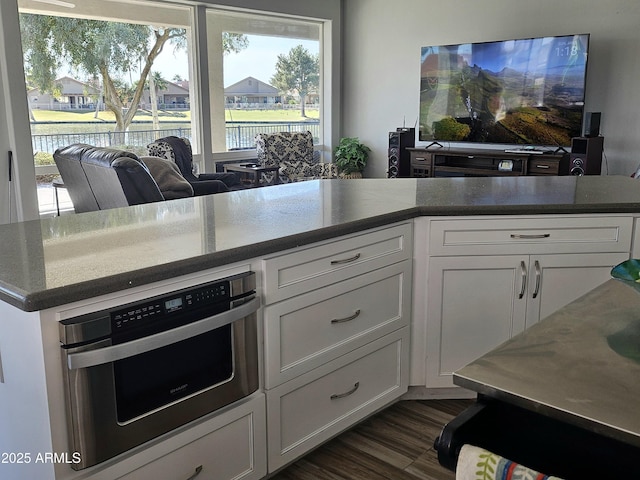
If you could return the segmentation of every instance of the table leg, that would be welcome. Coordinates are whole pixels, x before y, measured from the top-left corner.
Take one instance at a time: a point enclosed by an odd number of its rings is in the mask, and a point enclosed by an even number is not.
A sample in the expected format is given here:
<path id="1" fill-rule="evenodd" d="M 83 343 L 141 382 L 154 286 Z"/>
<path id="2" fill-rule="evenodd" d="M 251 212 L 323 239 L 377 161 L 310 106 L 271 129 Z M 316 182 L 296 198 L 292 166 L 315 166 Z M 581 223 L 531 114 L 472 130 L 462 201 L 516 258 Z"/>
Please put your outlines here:
<path id="1" fill-rule="evenodd" d="M 59 197 L 58 194 L 58 187 L 56 186 L 54 186 L 54 193 L 56 206 L 57 216 L 60 216 Z"/>

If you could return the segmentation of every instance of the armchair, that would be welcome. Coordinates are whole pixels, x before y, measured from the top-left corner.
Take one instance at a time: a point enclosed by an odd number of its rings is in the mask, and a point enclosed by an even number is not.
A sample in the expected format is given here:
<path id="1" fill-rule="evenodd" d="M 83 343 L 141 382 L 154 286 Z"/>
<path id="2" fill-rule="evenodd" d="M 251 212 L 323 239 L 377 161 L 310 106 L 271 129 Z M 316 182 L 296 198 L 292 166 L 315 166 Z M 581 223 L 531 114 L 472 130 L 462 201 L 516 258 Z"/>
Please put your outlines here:
<path id="1" fill-rule="evenodd" d="M 159 157 L 175 162 L 183 176 L 191 185 L 195 196 L 224 192 L 240 185 L 240 180 L 235 174 L 231 173 L 195 174 L 194 172 L 192 148 L 189 139 L 182 137 L 169 136 L 157 140 L 147 145 L 148 152 L 150 156 Z"/>
<path id="2" fill-rule="evenodd" d="M 311 178 L 337 178 L 337 169 L 334 164 L 320 162 L 319 157 L 314 154 L 313 145 L 313 137 L 310 131 L 304 132 L 281 132 L 270 134 L 256 134 L 255 139 L 258 164 L 270 167 L 279 166 L 279 175 L 281 180 L 285 182 L 296 181 Z"/>

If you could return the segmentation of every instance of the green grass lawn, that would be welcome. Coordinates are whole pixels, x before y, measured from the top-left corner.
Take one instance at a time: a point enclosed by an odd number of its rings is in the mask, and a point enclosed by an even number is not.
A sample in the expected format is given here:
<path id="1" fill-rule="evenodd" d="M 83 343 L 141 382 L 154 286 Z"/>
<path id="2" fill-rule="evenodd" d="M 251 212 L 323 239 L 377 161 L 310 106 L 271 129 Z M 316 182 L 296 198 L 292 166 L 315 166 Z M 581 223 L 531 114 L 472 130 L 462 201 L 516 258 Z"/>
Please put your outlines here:
<path id="1" fill-rule="evenodd" d="M 287 122 L 292 121 L 301 121 L 306 120 L 300 114 L 299 109 L 246 110 L 237 110 L 227 109 L 225 112 L 226 121 L 270 121 L 274 122 L 281 121 Z M 94 111 L 83 112 L 38 110 L 34 110 L 33 113 L 37 122 L 115 122 L 114 115 L 110 112 L 100 111 L 96 120 Z M 159 120 L 163 122 L 191 121 L 191 111 L 160 111 Z M 139 111 L 134 119 L 138 121 L 145 120 L 152 121 L 151 111 Z M 319 119 L 319 113 L 318 109 L 306 109 L 306 119 Z"/>

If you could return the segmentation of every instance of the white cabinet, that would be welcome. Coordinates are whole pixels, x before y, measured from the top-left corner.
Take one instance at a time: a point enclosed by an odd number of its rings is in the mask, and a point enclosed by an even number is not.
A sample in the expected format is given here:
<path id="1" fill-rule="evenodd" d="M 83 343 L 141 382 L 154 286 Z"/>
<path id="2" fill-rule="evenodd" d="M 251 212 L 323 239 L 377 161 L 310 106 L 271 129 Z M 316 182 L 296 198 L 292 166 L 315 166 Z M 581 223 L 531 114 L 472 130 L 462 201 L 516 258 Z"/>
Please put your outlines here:
<path id="1" fill-rule="evenodd" d="M 492 256 L 488 257 L 444 257 L 431 259 L 428 273 L 426 349 L 426 387 L 452 387 L 451 373 L 489 351 L 513 335 L 523 330 L 525 325 L 526 299 L 519 299 L 522 269 L 518 258 Z"/>
<path id="2" fill-rule="evenodd" d="M 537 301 L 527 300 L 526 328 L 543 319 L 611 278 L 610 272 L 613 266 L 629 258 L 629 254 L 626 252 L 616 253 L 587 254 L 575 255 L 546 255 L 530 257 L 528 288 L 530 299 L 536 300 L 534 296 L 537 292 Z"/>
<path id="3" fill-rule="evenodd" d="M 502 256 L 438 257 L 430 259 L 427 301 L 426 387 L 452 387 L 452 373 L 496 347 L 503 342 L 607 280 L 612 266 L 629 257 L 623 253 L 571 254 L 524 256 L 507 255 Z"/>
<path id="4" fill-rule="evenodd" d="M 408 324 L 409 320 L 411 279 L 405 261 L 333 285 L 291 298 L 264 308 L 267 361 L 265 367 L 265 388 L 271 388 L 324 364 L 328 361 Z"/>
<path id="5" fill-rule="evenodd" d="M 431 219 L 422 218 L 417 220 L 429 222 L 429 231 L 428 256 L 512 254 L 529 254 L 602 252 L 624 252 L 629 253 L 633 226 L 633 218 L 615 215 L 603 216 L 592 215 L 552 216 L 535 215 L 530 217 L 484 217 L 480 216 L 455 218 Z"/>
<path id="6" fill-rule="evenodd" d="M 264 395 L 260 394 L 252 401 L 235 408 L 207 423 L 207 428 L 192 427 L 193 430 L 202 430 L 202 435 L 174 450 L 167 453 L 119 478 L 119 480 L 177 479 L 212 480 L 258 480 L 266 475 L 265 420 L 265 406 Z"/>
<path id="7" fill-rule="evenodd" d="M 268 468 L 273 472 L 402 395 L 408 389 L 412 262 L 412 223 L 402 223 L 356 234 L 267 257 L 263 261 L 265 306 L 263 312 L 265 331 L 265 386 L 267 397 Z"/>
<path id="8" fill-rule="evenodd" d="M 264 258 L 264 303 L 269 304 L 353 277 L 364 274 L 376 269 L 411 258 L 412 254 L 412 228 L 410 222 L 367 231 L 330 241 L 322 242 Z"/>
<path id="9" fill-rule="evenodd" d="M 267 391 L 268 425 L 268 458 L 269 470 L 273 471 L 283 466 L 389 403 L 407 391 L 409 327 L 405 327 L 349 353 L 308 373 Z"/>
<path id="10" fill-rule="evenodd" d="M 415 230 L 428 235 L 427 257 L 424 262 L 426 275 L 420 279 L 420 272 L 416 271 L 416 288 L 426 288 L 426 292 L 414 291 L 416 302 L 424 301 L 414 310 L 424 316 L 414 318 L 414 323 L 426 322 L 422 339 L 414 339 L 414 346 L 424 349 L 413 356 L 413 361 L 425 360 L 424 368 L 417 367 L 413 382 L 422 374 L 426 388 L 453 387 L 452 373 L 607 280 L 614 265 L 628 258 L 631 244 L 632 220 L 627 217 L 565 217 L 462 219 L 419 219 L 426 224 Z"/>

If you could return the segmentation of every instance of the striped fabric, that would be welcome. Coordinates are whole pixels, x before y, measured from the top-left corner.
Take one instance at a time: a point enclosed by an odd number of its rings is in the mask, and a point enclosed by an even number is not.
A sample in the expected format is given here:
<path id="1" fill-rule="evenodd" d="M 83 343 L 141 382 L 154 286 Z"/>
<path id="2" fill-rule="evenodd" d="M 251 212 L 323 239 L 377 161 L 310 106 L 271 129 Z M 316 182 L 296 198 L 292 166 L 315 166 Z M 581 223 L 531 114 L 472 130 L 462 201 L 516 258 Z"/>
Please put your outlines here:
<path id="1" fill-rule="evenodd" d="M 456 471 L 456 480 L 562 480 L 558 477 L 546 475 L 516 463 L 482 448 L 470 445 L 464 445 L 459 455 Z"/>

